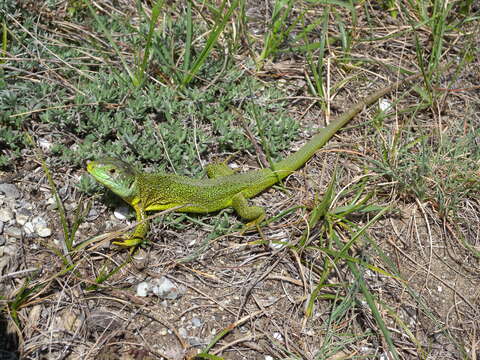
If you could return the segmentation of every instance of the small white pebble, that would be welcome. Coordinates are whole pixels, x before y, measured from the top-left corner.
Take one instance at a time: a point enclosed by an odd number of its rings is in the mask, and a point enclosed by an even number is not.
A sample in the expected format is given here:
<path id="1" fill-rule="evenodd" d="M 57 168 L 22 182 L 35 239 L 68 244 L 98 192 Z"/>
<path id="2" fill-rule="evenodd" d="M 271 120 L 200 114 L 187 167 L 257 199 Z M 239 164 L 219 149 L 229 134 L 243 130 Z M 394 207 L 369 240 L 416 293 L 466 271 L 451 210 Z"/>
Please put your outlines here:
<path id="1" fill-rule="evenodd" d="M 40 237 L 45 238 L 51 236 L 52 232 L 52 230 L 50 228 L 46 227 L 41 227 L 36 230 L 36 232 Z"/>
<path id="2" fill-rule="evenodd" d="M 31 212 L 28 210 L 24 208 L 22 208 L 16 211 L 16 216 L 15 216 L 17 223 L 21 225 L 25 225 L 30 217 L 31 216 Z"/>
<path id="3" fill-rule="evenodd" d="M 46 220 L 39 216 L 35 216 L 31 221 L 35 231 L 35 233 L 41 237 L 46 237 L 51 236 L 52 232 L 50 228 L 48 228 Z"/>
<path id="4" fill-rule="evenodd" d="M 278 242 L 280 241 L 273 241 L 275 242 L 270 242 L 269 247 L 273 250 L 280 250 L 284 248 L 288 243 L 289 242 L 282 242 L 284 241 Z"/>
<path id="5" fill-rule="evenodd" d="M 5 222 L 3 223 L 8 223 L 9 221 L 13 219 L 14 215 L 13 212 L 9 209 L 3 208 L 1 209 L 0 210 L 0 221 Z"/>
<path id="6" fill-rule="evenodd" d="M 47 224 L 46 220 L 39 216 L 37 216 L 32 219 L 32 223 L 33 223 L 35 227 L 42 227 L 47 226 Z"/>
<path id="7" fill-rule="evenodd" d="M 193 317 L 191 321 L 192 321 L 192 326 L 196 328 L 200 327 L 201 325 L 202 327 L 202 320 L 197 317 Z"/>
<path id="8" fill-rule="evenodd" d="M 28 222 L 23 225 L 23 229 L 25 233 L 25 234 L 29 235 L 34 233 L 35 231 L 34 224 L 32 222 Z"/>
<path id="9" fill-rule="evenodd" d="M 121 207 L 117 207 L 114 211 L 114 215 L 116 219 L 120 220 L 124 220 L 126 219 L 129 212 L 129 208 L 126 206 L 119 206 Z"/>
<path id="10" fill-rule="evenodd" d="M 151 287 L 151 291 L 160 298 L 172 300 L 176 299 L 182 296 L 184 292 L 181 288 L 176 285 L 166 277 L 154 279 L 150 280 Z"/>
<path id="11" fill-rule="evenodd" d="M 10 226 L 12 227 L 7 227 L 4 229 L 5 235 L 15 238 L 20 239 L 22 235 L 22 230 L 16 227 Z"/>
<path id="12" fill-rule="evenodd" d="M 49 152 L 52 146 L 53 146 L 52 142 L 44 138 L 40 138 L 38 141 L 38 144 L 41 149 L 45 152 Z"/>
<path id="13" fill-rule="evenodd" d="M 184 338 L 188 336 L 188 333 L 186 329 L 182 327 L 181 326 L 178 330 L 179 335 Z"/>
<path id="14" fill-rule="evenodd" d="M 273 338 L 278 341 L 282 341 L 283 340 L 283 336 L 280 334 L 282 333 L 276 332 L 273 333 Z"/>
<path id="15" fill-rule="evenodd" d="M 386 360 L 390 359 L 390 356 L 386 353 L 382 353 L 384 354 L 381 354 L 379 359 L 382 360 Z"/>
<path id="16" fill-rule="evenodd" d="M 66 211 L 70 212 L 71 211 L 75 211 L 77 209 L 78 205 L 77 203 L 71 202 L 67 202 L 69 203 L 64 203 L 64 207 Z"/>
<path id="17" fill-rule="evenodd" d="M 379 102 L 379 106 L 380 110 L 385 111 L 383 112 L 390 110 L 392 108 L 392 104 L 390 100 L 386 99 L 381 99 Z"/>
<path id="18" fill-rule="evenodd" d="M 146 297 L 147 296 L 150 285 L 147 282 L 143 281 L 145 282 L 140 282 L 137 286 L 136 292 L 137 296 L 144 297 Z"/>

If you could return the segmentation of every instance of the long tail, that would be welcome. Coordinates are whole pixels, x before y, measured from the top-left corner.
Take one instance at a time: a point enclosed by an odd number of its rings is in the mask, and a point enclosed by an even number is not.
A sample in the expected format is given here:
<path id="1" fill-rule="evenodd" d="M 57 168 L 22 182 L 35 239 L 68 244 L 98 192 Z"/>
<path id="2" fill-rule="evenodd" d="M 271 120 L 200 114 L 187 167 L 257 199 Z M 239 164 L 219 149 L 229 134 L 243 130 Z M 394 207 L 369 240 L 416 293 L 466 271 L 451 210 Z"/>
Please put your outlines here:
<path id="1" fill-rule="evenodd" d="M 345 112 L 327 126 L 323 128 L 315 135 L 300 149 L 278 162 L 273 164 L 273 169 L 277 174 L 278 178 L 282 179 L 290 174 L 305 164 L 314 154 L 318 150 L 340 129 L 344 126 L 366 107 L 368 107 L 382 97 L 391 92 L 405 83 L 411 82 L 421 76 L 421 73 L 417 73 L 398 81 L 368 96 L 354 105 L 351 109 Z"/>

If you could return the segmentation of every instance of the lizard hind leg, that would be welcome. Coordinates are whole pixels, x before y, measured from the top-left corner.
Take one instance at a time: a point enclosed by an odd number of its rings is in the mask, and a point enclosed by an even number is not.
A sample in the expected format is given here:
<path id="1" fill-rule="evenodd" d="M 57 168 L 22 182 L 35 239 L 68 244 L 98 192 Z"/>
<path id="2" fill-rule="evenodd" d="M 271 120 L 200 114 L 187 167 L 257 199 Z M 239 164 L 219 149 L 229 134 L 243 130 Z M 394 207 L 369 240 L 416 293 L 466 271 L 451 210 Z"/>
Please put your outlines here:
<path id="1" fill-rule="evenodd" d="M 239 216 L 246 220 L 250 221 L 247 225 L 258 225 L 265 217 L 265 212 L 263 208 L 259 206 L 249 206 L 248 201 L 242 193 L 238 193 L 233 197 L 232 202 L 232 206 Z"/>

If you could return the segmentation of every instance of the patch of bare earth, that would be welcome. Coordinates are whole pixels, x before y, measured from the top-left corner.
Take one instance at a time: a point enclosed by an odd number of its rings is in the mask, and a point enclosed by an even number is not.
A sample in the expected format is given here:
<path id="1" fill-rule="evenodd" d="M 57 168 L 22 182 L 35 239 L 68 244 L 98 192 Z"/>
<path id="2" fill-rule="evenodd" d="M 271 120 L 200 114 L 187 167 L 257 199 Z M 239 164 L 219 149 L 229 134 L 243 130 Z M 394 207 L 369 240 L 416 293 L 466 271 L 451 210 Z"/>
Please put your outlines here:
<path id="1" fill-rule="evenodd" d="M 217 237 L 197 254 L 213 229 L 184 220 L 184 230 L 176 230 L 157 223 L 150 235 L 151 244 L 134 256 L 132 261 L 95 289 L 94 278 L 129 259 L 127 251 L 110 247 L 88 248 L 74 257 L 75 269 L 64 275 L 58 275 L 65 265 L 52 249 L 60 246 L 61 233 L 57 213 L 48 207 L 50 195 L 43 186 L 38 192 L 38 183 L 46 183 L 39 169 L 27 173 L 15 183 L 20 190 L 22 205 L 33 204 L 32 212 L 48 218 L 54 234 L 46 240 L 24 234 L 17 240 L 7 237 L 7 244 L 14 244 L 16 251 L 9 252 L 9 262 L 3 273 L 2 291 L 8 298 L 25 284 L 25 275 L 7 276 L 23 269 L 38 269 L 30 284 L 44 287 L 18 311 L 22 326 L 19 347 L 23 358 L 176 359 L 191 357 L 224 332 L 210 352 L 228 359 L 280 359 L 293 355 L 312 360 L 321 353 L 332 359 L 359 357 L 374 358 L 386 353 L 386 344 L 369 309 L 358 290 L 348 286 L 356 281 L 344 263 L 332 272 L 314 305 L 311 317 L 305 313 L 308 300 L 320 280 L 325 253 L 314 247 L 300 251 L 271 245 L 271 241 L 285 241 L 294 246 L 306 228 L 307 212 L 299 210 L 263 229 L 265 243 L 257 232 Z M 403 359 L 461 359 L 460 343 L 471 356 L 478 347 L 479 287 L 479 262 L 459 239 L 459 230 L 471 247 L 479 247 L 478 201 L 473 198 L 460 215 L 471 220 L 458 227 L 441 219 L 428 203 L 397 200 L 395 213 L 388 215 L 368 230 L 369 235 L 390 260 L 382 259 L 367 240 L 358 243 L 351 254 L 390 271 L 396 267 L 401 278 L 381 275 L 376 271 L 364 270 L 364 277 Z M 265 207 L 271 216 L 295 205 L 309 205 L 316 192 L 323 193 L 331 178 L 333 163 L 342 169 L 338 184 L 350 184 L 362 171 L 362 161 L 344 149 L 355 149 L 356 138 L 342 132 L 341 138 L 334 140 L 308 165 L 286 181 L 287 192 L 274 188 L 253 201 Z M 137 284 L 166 276 L 177 288 L 176 298 L 170 299 L 156 296 L 140 297 L 136 295 Z M 98 232 L 107 231 L 111 209 L 104 209 L 104 215 L 83 224 L 76 237 L 83 239 Z M 348 309 L 341 321 L 329 324 L 330 317 L 341 301 L 349 298 L 356 304 Z M 310 232 L 310 244 L 320 246 L 328 241 L 314 227 Z M 77 204 L 78 194 L 67 192 L 63 194 L 68 209 Z M 361 226 L 369 219 L 360 217 L 354 220 Z M 186 256 L 197 255 L 192 261 L 180 263 Z M 73 179 L 66 182 L 65 188 L 74 187 Z"/>

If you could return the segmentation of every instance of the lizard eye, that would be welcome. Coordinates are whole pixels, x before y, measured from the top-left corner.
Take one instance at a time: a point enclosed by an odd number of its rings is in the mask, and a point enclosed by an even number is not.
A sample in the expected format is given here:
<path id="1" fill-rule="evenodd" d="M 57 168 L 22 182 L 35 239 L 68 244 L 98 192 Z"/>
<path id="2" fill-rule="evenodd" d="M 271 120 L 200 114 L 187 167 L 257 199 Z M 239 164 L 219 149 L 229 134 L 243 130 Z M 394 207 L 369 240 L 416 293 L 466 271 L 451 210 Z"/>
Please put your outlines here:
<path id="1" fill-rule="evenodd" d="M 116 173 L 116 169 L 113 168 L 109 170 L 109 172 L 112 176 L 113 175 Z"/>

